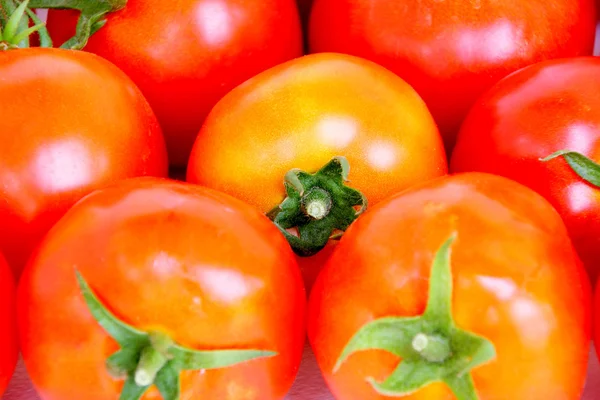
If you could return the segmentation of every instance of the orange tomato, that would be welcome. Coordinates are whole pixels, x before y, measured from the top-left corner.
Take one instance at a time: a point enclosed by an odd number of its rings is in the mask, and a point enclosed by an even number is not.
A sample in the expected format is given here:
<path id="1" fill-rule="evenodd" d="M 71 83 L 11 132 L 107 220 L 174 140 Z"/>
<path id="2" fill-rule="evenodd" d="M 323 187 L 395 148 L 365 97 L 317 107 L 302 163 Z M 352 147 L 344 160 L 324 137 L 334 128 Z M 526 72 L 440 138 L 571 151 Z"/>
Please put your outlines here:
<path id="1" fill-rule="evenodd" d="M 42 400 L 115 400 L 124 389 L 124 382 L 133 380 L 144 400 L 205 398 L 212 399 L 282 400 L 290 388 L 298 371 L 305 339 L 305 293 L 294 256 L 284 238 L 269 220 L 249 205 L 221 193 L 183 183 L 152 178 L 125 181 L 93 193 L 73 207 L 55 226 L 44 240 L 26 268 L 19 286 L 18 299 L 19 331 L 25 365 Z M 200 357 L 189 371 L 178 367 L 195 360 L 179 360 L 172 345 L 159 350 L 157 342 L 142 342 L 143 349 L 153 347 L 167 358 L 149 389 L 139 387 L 137 372 L 130 368 L 147 367 L 140 356 L 136 336 L 140 334 L 164 334 L 177 345 L 196 351 L 259 349 L 276 353 L 273 357 L 256 359 L 215 369 L 214 365 L 224 361 L 217 355 Z M 132 340 L 121 340 L 100 325 L 76 279 L 76 272 L 80 273 L 103 304 L 118 320 L 138 330 Z M 181 396 L 165 397 L 161 389 L 161 375 L 167 367 L 177 367 L 173 380 L 181 379 Z M 133 365 L 114 362 L 119 368 L 107 369 L 107 358 L 122 348 Z M 167 360 L 175 356 L 173 365 Z"/>
<path id="2" fill-rule="evenodd" d="M 415 389 L 404 398 L 412 400 L 450 400 L 455 398 L 486 400 L 580 400 L 586 376 L 591 334 L 591 287 L 559 214 L 544 198 L 522 185 L 503 177 L 480 173 L 465 173 L 429 181 L 380 203 L 362 216 L 350 227 L 315 283 L 309 302 L 309 337 L 319 365 L 336 399 L 384 400 L 389 399 L 366 380 L 371 376 L 378 385 L 394 374 L 398 381 L 386 394 L 397 395 L 405 388 Z M 358 352 L 353 352 L 334 373 L 334 367 L 352 337 L 376 321 L 388 321 L 371 331 Z M 452 234 L 455 238 L 444 263 L 451 271 L 439 286 L 439 265 L 432 263 L 437 252 Z M 472 343 L 488 344 L 481 347 L 468 347 L 455 336 L 459 330 L 469 331 Z M 429 322 L 415 330 L 398 328 L 413 323 L 414 317 L 428 315 Z M 476 396 L 458 396 L 457 392 L 467 392 L 471 375 Z M 431 314 L 428 306 L 432 297 L 443 300 L 431 307 L 444 312 Z M 439 342 L 424 339 L 419 333 L 439 337 Z M 444 318 L 449 314 L 455 325 L 451 330 Z M 430 343 L 443 343 L 446 348 L 428 347 Z M 433 380 L 425 372 L 436 371 Z M 360 348 L 355 340 L 350 348 Z"/>
<path id="3" fill-rule="evenodd" d="M 338 54 L 318 54 L 295 59 L 266 71 L 252 78 L 229 93 L 213 108 L 195 142 L 188 166 L 187 180 L 228 193 L 253 205 L 263 212 L 272 211 L 285 198 L 284 175 L 295 167 L 312 174 L 334 157 L 343 155 L 350 163 L 349 186 L 363 193 L 370 205 L 420 182 L 447 174 L 447 164 L 441 136 L 424 102 L 409 85 L 396 75 L 373 63 L 356 57 Z"/>

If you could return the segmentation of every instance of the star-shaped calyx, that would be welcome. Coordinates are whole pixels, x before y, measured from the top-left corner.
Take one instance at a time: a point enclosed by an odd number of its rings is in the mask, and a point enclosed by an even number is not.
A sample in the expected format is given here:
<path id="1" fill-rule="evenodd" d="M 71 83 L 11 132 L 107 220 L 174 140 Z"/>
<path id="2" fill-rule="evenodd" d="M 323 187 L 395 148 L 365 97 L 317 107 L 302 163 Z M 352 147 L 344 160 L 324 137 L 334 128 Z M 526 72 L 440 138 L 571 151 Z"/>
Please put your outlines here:
<path id="1" fill-rule="evenodd" d="M 285 236 L 294 251 L 301 256 L 312 256 L 322 249 L 337 231 L 344 232 L 356 218 L 367 209 L 367 200 L 361 192 L 345 185 L 348 180 L 349 164 L 345 157 L 335 157 L 317 172 L 312 174 L 296 169 L 291 170 L 286 174 L 284 182 L 287 196 L 282 203 L 268 214 L 273 221 Z M 291 234 L 287 229 L 297 228 L 298 236 Z"/>
<path id="2" fill-rule="evenodd" d="M 471 374 L 472 370 L 495 359 L 496 355 L 495 347 L 489 340 L 457 327 L 454 322 L 451 309 L 452 297 L 452 276 L 450 264 L 450 249 L 457 235 L 452 235 L 441 247 L 435 255 L 430 278 L 428 300 L 425 312 L 419 317 L 387 317 L 378 319 L 364 325 L 351 339 L 341 353 L 334 368 L 334 373 L 338 371 L 346 359 L 353 353 L 366 350 L 381 350 L 389 352 L 401 358 L 401 362 L 389 377 L 380 383 L 372 378 L 367 379 L 375 390 L 382 395 L 401 397 L 411 394 L 434 382 L 444 382 L 452 391 L 458 400 L 479 400 Z"/>
<path id="3" fill-rule="evenodd" d="M 77 278 L 82 295 L 90 312 L 102 328 L 120 345 L 120 349 L 106 360 L 107 371 L 116 379 L 123 379 L 125 382 L 119 400 L 138 400 L 152 385 L 156 386 L 164 400 L 180 400 L 180 372 L 184 370 L 202 370 L 222 368 L 261 358 L 275 356 L 276 352 L 260 350 L 245 350 L 229 349 L 204 351 L 186 348 L 177 344 L 167 335 L 159 331 L 147 332 L 141 331 L 121 321 L 106 308 L 95 295 L 81 274 L 77 271 Z"/>

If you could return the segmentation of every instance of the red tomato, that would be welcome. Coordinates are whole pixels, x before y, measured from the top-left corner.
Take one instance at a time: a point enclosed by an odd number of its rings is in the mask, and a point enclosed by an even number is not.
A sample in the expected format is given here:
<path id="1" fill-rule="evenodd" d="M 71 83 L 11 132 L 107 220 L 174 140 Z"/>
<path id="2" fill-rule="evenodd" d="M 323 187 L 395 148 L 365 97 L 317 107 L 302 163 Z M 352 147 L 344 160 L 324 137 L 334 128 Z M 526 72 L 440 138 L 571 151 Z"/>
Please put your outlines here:
<path id="1" fill-rule="evenodd" d="M 205 117 L 220 98 L 236 86 L 252 76 L 275 65 L 302 55 L 303 51 L 300 21 L 295 0 L 183 0 L 176 3 L 162 0 L 128 0 L 124 9 L 107 16 L 108 23 L 92 37 L 85 50 L 98 54 L 113 62 L 128 74 L 142 90 L 159 118 L 167 141 L 170 162 L 179 166 L 186 165 L 192 145 Z M 77 13 L 51 10 L 48 17 L 48 29 L 57 46 L 73 35 Z"/>
<path id="2" fill-rule="evenodd" d="M 14 278 L 8 265 L 2 255 L 0 255 L 0 355 L 0 398 L 8 385 L 14 371 L 18 355 L 18 342 L 16 324 L 15 285 Z"/>
<path id="3" fill-rule="evenodd" d="M 259 400 L 283 399 L 293 382 L 299 367 L 305 338 L 305 294 L 297 264 L 285 239 L 268 219 L 249 206 L 224 194 L 188 184 L 151 178 L 142 178 L 125 181 L 93 193 L 77 204 L 53 228 L 29 263 L 20 283 L 18 298 L 19 329 L 24 361 L 34 384 L 43 400 L 116 400 L 123 387 L 123 379 L 113 378 L 106 368 L 107 358 L 120 348 L 133 352 L 132 365 L 125 367 L 114 361 L 112 371 L 121 370 L 124 379 L 139 381 L 135 367 L 149 367 L 140 359 L 135 336 L 133 341 L 121 343 L 99 325 L 76 280 L 76 269 L 114 317 L 135 329 L 137 334 L 167 336 L 167 347 L 160 349 L 157 342 L 145 341 L 140 345 L 161 351 L 167 364 L 161 364 L 154 385 L 146 392 L 141 399 L 236 399 Z M 180 360 L 181 347 L 210 353 L 196 359 L 193 370 L 180 372 L 177 367 L 170 379 L 181 379 L 181 396 L 166 397 L 158 392 L 165 370 L 194 360 Z M 211 369 L 224 360 L 220 350 L 241 350 L 256 349 L 277 352 L 273 357 L 255 359 L 230 367 Z M 168 362 L 168 356 L 175 357 L 175 365 Z"/>
<path id="4" fill-rule="evenodd" d="M 600 360 L 600 285 L 596 284 L 593 301 L 594 319 L 594 323 L 593 328 L 595 349 L 599 360 Z"/>
<path id="5" fill-rule="evenodd" d="M 519 68 L 546 59 L 592 54 L 596 24 L 594 0 L 529 0 L 525 1 L 503 0 L 493 1 L 471 0 L 405 0 L 401 2 L 386 0 L 316 0 L 311 14 L 309 46 L 312 52 L 333 51 L 357 55 L 377 62 L 395 72 L 415 88 L 427 103 L 443 133 L 448 151 L 452 148 L 461 122 L 476 98 L 500 79 Z"/>
<path id="6" fill-rule="evenodd" d="M 168 166 L 164 141 L 156 118 L 143 96 L 127 76 L 112 64 L 92 54 L 64 50 L 35 48 L 0 52 L 0 108 L 2 115 L 0 122 L 0 217 L 0 248 L 18 277 L 32 250 L 47 231 L 74 203 L 89 192 L 106 184 L 124 178 L 147 175 L 166 176 Z"/>
<path id="7" fill-rule="evenodd" d="M 574 243 L 594 282 L 600 271 L 600 189 L 584 180 L 574 172 L 563 158 L 544 162 L 539 160 L 559 150 L 571 150 L 579 152 L 600 162 L 600 60 L 592 57 L 544 62 L 524 69 L 502 81 L 480 99 L 474 106 L 461 129 L 452 159 L 452 170 L 456 172 L 467 171 L 481 171 L 505 176 L 518 181 L 537 191 L 550 201 L 563 217 Z"/>
<path id="8" fill-rule="evenodd" d="M 337 156 L 344 156 L 350 163 L 349 186 L 362 192 L 371 205 L 416 183 L 447 174 L 446 159 L 441 138 L 432 117 L 422 100 L 408 84 L 387 70 L 373 63 L 356 57 L 338 54 L 320 54 L 307 56 L 288 62 L 257 75 L 227 94 L 212 110 L 195 142 L 187 172 L 188 181 L 226 192 L 251 204 L 266 213 L 277 207 L 285 197 L 284 177 L 288 171 L 297 168 L 312 174 Z M 322 264 L 305 258 L 301 263 L 308 287 Z M 334 198 L 343 199 L 327 186 L 326 191 Z M 336 211 L 331 210 L 326 217 L 336 217 Z M 312 193 L 307 186 L 303 199 Z"/>
<path id="9" fill-rule="evenodd" d="M 532 190 L 506 178 L 480 173 L 466 173 L 429 181 L 382 202 L 368 211 L 350 227 L 315 283 L 309 302 L 309 337 L 321 370 L 336 399 L 382 400 L 405 393 L 407 400 L 448 400 L 456 398 L 487 400 L 507 399 L 516 400 L 579 400 L 586 377 L 591 331 L 591 291 L 582 266 L 572 245 L 562 220 L 550 204 Z"/>

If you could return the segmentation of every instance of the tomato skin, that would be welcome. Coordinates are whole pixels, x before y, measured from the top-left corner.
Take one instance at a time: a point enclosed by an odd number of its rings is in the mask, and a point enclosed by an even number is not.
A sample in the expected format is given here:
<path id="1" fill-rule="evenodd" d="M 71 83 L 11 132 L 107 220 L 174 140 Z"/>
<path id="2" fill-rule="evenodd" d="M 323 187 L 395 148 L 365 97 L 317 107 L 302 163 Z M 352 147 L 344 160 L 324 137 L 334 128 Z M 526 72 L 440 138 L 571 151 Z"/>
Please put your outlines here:
<path id="1" fill-rule="evenodd" d="M 142 330 L 157 329 L 166 333 L 183 346 L 202 349 L 239 348 L 265 348 L 278 352 L 278 356 L 224 369 L 182 373 L 182 398 L 237 399 L 282 399 L 291 386 L 300 363 L 305 334 L 305 292 L 293 254 L 284 238 L 269 220 L 251 207 L 226 195 L 188 184 L 148 178 L 127 181 L 94 193 L 73 207 L 48 235 L 29 264 L 20 283 L 18 298 L 19 327 L 23 357 L 29 373 L 43 400 L 87 399 L 92 400 L 117 399 L 122 382 L 111 379 L 106 371 L 104 361 L 117 347 L 91 316 L 78 290 L 73 267 L 77 267 L 110 310 L 126 322 Z M 155 389 L 151 389 L 142 399 L 162 399 Z"/>
<path id="2" fill-rule="evenodd" d="M 471 106 L 482 93 L 503 77 L 529 64 L 548 59 L 592 54 L 595 37 L 596 18 L 594 0 L 562 0 L 550 2 L 544 0 L 520 1 L 406 0 L 400 6 L 397 2 L 386 0 L 316 0 L 311 14 L 309 47 L 312 52 L 334 51 L 360 56 L 374 61 L 392 70 L 412 85 L 426 101 L 440 128 L 450 153 L 460 124 Z"/>
<path id="3" fill-rule="evenodd" d="M 344 346 L 360 327 L 374 319 L 389 316 L 417 316 L 424 312 L 433 257 L 439 246 L 456 230 L 458 237 L 452 249 L 451 263 L 454 277 L 453 312 L 457 326 L 491 340 L 497 349 L 497 359 L 491 363 L 474 369 L 472 374 L 480 400 L 501 399 L 523 400 L 534 399 L 563 400 L 580 398 L 586 375 L 591 331 L 591 291 L 585 273 L 558 214 L 541 196 L 521 185 L 502 177 L 478 173 L 467 173 L 441 178 L 418 185 L 373 207 L 351 226 L 317 279 L 310 298 L 308 332 L 318 363 L 336 399 L 382 400 L 366 381 L 367 376 L 382 381 L 396 368 L 399 360 L 389 353 L 370 350 L 352 355 L 336 374 L 332 374 L 333 367 Z M 450 400 L 455 398 L 443 384 L 432 384 L 405 398 L 409 400 Z"/>
<path id="4" fill-rule="evenodd" d="M 502 81 L 482 97 L 474 106 L 461 129 L 451 162 L 451 168 L 453 172 L 479 171 L 497 174 L 516 180 L 543 195 L 561 214 L 577 249 L 589 272 L 592 282 L 596 281 L 600 267 L 600 190 L 582 180 L 562 158 L 542 163 L 539 159 L 548 156 L 556 151 L 565 149 L 577 151 L 595 160 L 600 160 L 600 86 L 600 59 L 583 57 L 576 59 L 549 61 L 526 68 Z"/>
<path id="5" fill-rule="evenodd" d="M 595 347 L 596 355 L 600 361 L 600 286 L 596 282 L 593 301 L 594 320 L 593 331 L 593 338 Z"/>
<path id="6" fill-rule="evenodd" d="M 257 73 L 303 54 L 302 30 L 295 0 L 190 0 L 178 1 L 177 6 L 162 0 L 129 0 L 123 10 L 109 15 L 107 24 L 91 38 L 84 50 L 95 53 L 113 62 L 129 75 L 141 89 L 156 113 L 165 134 L 171 163 L 181 167 L 187 163 L 191 147 L 205 117 L 220 98 L 236 86 Z M 51 10 L 48 17 L 48 30 L 58 45 L 74 34 L 77 13 Z"/>
<path id="7" fill-rule="evenodd" d="M 371 205 L 416 183 L 447 174 L 447 165 L 441 137 L 426 106 L 410 86 L 390 72 L 373 63 L 351 56 L 336 54 L 317 54 L 303 57 L 273 68 L 249 80 L 225 96 L 214 108 L 200 131 L 193 148 L 187 172 L 187 181 L 220 190 L 245 201 L 266 213 L 278 205 L 285 197 L 284 176 L 290 169 L 299 168 L 312 174 L 336 156 L 345 156 L 350 164 L 349 185 L 363 192 Z M 305 271 L 306 285 L 310 286 L 320 262 L 301 258 L 301 268 Z"/>
<path id="8" fill-rule="evenodd" d="M 16 311 L 15 288 L 14 278 L 10 269 L 3 256 L 0 253 L 0 353 L 2 356 L 0 358 L 0 397 L 4 393 L 12 376 L 17 362 L 18 354 L 18 341 L 16 325 Z"/>
<path id="9" fill-rule="evenodd" d="M 155 116 L 146 101 L 130 79 L 113 65 L 95 55 L 67 50 L 31 48 L 0 53 L 0 107 L 3 116 L 0 122 L 1 143 L 0 148 L 0 217 L 4 228 L 0 230 L 0 248 L 18 277 L 31 252 L 45 233 L 75 202 L 88 193 L 106 184 L 120 179 L 145 175 L 166 176 L 168 165 L 164 139 Z"/>

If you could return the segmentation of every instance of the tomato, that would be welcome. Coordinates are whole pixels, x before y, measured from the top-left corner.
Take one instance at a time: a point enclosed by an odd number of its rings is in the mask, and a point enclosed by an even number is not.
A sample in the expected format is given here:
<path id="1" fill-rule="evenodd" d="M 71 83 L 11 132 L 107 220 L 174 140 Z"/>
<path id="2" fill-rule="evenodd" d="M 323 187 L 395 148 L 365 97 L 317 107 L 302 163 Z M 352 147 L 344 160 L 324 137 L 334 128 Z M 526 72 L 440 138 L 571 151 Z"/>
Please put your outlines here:
<path id="1" fill-rule="evenodd" d="M 486 400 L 579 399 L 585 382 L 591 332 L 591 290 L 581 263 L 571 243 L 563 222 L 551 205 L 535 192 L 506 178 L 480 173 L 464 173 L 441 178 L 418 185 L 373 207 L 351 226 L 317 279 L 310 298 L 308 332 L 319 365 L 336 399 L 382 399 L 407 394 L 406 399 L 448 400 L 456 398 Z"/>
<path id="2" fill-rule="evenodd" d="M 98 54 L 113 62 L 129 75 L 141 89 L 156 113 L 165 134 L 171 163 L 183 167 L 187 162 L 192 145 L 205 117 L 220 98 L 236 86 L 257 73 L 303 54 L 302 30 L 295 0 L 182 0 L 174 6 L 172 2 L 161 0 L 128 0 L 125 9 L 108 15 L 106 25 L 92 36 L 84 50 Z M 50 10 L 48 17 L 48 29 L 57 45 L 73 35 L 77 14 L 71 11 Z"/>
<path id="3" fill-rule="evenodd" d="M 112 64 L 95 55 L 67 50 L 32 48 L 0 52 L 0 107 L 3 116 L 0 122 L 0 215 L 0 248 L 18 277 L 31 252 L 50 227 L 77 201 L 89 192 L 106 184 L 124 178 L 147 175 L 166 176 L 168 164 L 164 140 L 156 118 L 144 97 L 128 77 Z"/>
<path id="4" fill-rule="evenodd" d="M 564 159 L 556 159 L 544 162 L 539 160 L 561 150 L 578 151 L 595 160 L 600 159 L 600 59 L 584 58 L 549 61 L 526 68 L 500 82 L 474 105 L 459 134 L 451 165 L 452 171 L 481 171 L 505 176 L 518 181 L 537 191 L 550 201 L 563 217 L 573 241 L 594 282 L 600 269 L 600 189 L 585 181 L 572 170 Z"/>
<path id="5" fill-rule="evenodd" d="M 407 83 L 382 67 L 356 57 L 339 54 L 320 54 L 302 57 L 275 67 L 252 78 L 229 93 L 211 111 L 194 144 L 187 172 L 187 180 L 228 193 L 249 203 L 266 213 L 277 208 L 287 194 L 283 182 L 288 170 L 297 169 L 313 174 L 335 156 L 345 157 L 350 165 L 347 185 L 361 192 L 371 205 L 416 183 L 446 174 L 447 168 L 443 144 L 437 128 L 423 101 Z M 308 287 L 318 265 L 311 260 L 302 260 Z M 335 208 L 344 196 L 338 196 L 335 188 L 324 188 L 334 199 L 334 210 L 326 213 L 327 217 L 336 218 Z M 309 196 L 313 188 L 308 186 L 306 192 Z M 322 222 L 317 218 L 315 224 Z"/>
<path id="6" fill-rule="evenodd" d="M 482 93 L 503 77 L 529 64 L 548 59 L 592 54 L 596 24 L 594 0 L 560 0 L 549 2 L 545 0 L 516 1 L 510 0 L 489 1 L 473 0 L 405 0 L 400 3 L 387 0 L 316 0 L 311 14 L 309 46 L 312 52 L 333 51 L 356 55 L 375 61 L 395 72 L 413 86 L 426 102 L 435 118 L 445 139 L 446 148 L 451 152 L 460 124 L 471 106 Z"/>
<path id="7" fill-rule="evenodd" d="M 600 360 L 600 285 L 596 283 L 595 290 L 593 299 L 594 321 L 593 329 L 594 337 L 595 350 L 599 360 Z"/>
<path id="8" fill-rule="evenodd" d="M 0 255 L 0 354 L 3 354 L 0 358 L 0 398 L 5 391 L 12 376 L 17 362 L 18 352 L 18 342 L 16 324 L 15 284 L 13 275 L 7 263 L 2 255 Z"/>
<path id="9" fill-rule="evenodd" d="M 300 274 L 292 252 L 284 238 L 270 221 L 251 207 L 227 195 L 185 183 L 149 178 L 126 180 L 93 193 L 76 205 L 55 225 L 31 260 L 21 280 L 18 295 L 19 330 L 24 361 L 34 384 L 43 400 L 85 399 L 90 400 L 116 399 L 123 388 L 123 379 L 112 378 L 105 365 L 108 357 L 121 348 L 134 354 L 130 365 L 112 357 L 112 373 L 119 372 L 144 400 L 168 398 L 247 399 L 283 399 L 293 382 L 300 363 L 305 334 L 305 294 Z M 133 341 L 106 332 L 97 322 L 85 284 L 120 323 L 129 325 Z M 136 334 L 151 336 L 140 344 L 165 356 L 155 368 L 159 371 L 150 390 L 137 387 L 140 377 L 134 368 L 152 372 L 153 361 L 143 363 L 136 342 Z M 249 349 L 269 351 L 277 354 L 220 368 L 238 356 L 223 354 L 222 350 L 245 351 Z M 155 388 L 165 388 L 165 374 L 172 380 L 182 379 L 180 395 L 169 397 Z M 186 351 L 196 356 L 183 361 L 177 357 Z M 191 371 L 179 371 L 181 365 L 192 362 Z M 77 272 L 86 282 L 77 281 Z M 168 356 L 175 357 L 173 363 L 168 362 Z"/>

